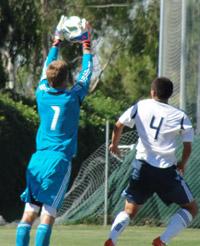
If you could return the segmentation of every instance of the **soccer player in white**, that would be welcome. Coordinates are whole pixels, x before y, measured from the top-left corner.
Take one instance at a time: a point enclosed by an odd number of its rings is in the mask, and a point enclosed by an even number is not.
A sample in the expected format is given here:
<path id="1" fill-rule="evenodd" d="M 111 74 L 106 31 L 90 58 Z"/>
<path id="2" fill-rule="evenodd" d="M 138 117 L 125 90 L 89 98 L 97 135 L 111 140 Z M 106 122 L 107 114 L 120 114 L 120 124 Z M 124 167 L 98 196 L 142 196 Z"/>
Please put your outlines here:
<path id="1" fill-rule="evenodd" d="M 173 92 L 173 83 L 167 78 L 163 77 L 159 77 L 152 82 L 151 89 L 151 99 L 141 100 L 126 110 L 115 124 L 112 136 L 112 142 L 110 146 L 110 151 L 115 154 L 120 154 L 118 145 L 124 126 L 133 127 L 135 124 L 139 137 L 137 148 L 136 157 L 132 164 L 132 170 L 129 184 L 123 193 L 126 199 L 124 211 L 120 212 L 115 219 L 110 232 L 109 239 L 105 242 L 104 246 L 115 246 L 118 237 L 129 223 L 130 219 L 133 219 L 140 207 L 156 192 L 166 205 L 173 203 L 179 204 L 180 208 L 171 218 L 167 228 L 161 236 L 153 240 L 152 245 L 157 246 L 163 246 L 169 243 L 170 239 L 175 236 L 190 224 L 191 220 L 196 216 L 198 209 L 197 204 L 188 186 L 182 177 L 184 173 L 187 162 L 191 153 L 193 136 L 193 129 L 190 121 L 187 115 L 182 111 L 168 104 L 168 100 Z M 183 141 L 183 150 L 181 160 L 177 162 L 175 154 L 178 136 Z"/>

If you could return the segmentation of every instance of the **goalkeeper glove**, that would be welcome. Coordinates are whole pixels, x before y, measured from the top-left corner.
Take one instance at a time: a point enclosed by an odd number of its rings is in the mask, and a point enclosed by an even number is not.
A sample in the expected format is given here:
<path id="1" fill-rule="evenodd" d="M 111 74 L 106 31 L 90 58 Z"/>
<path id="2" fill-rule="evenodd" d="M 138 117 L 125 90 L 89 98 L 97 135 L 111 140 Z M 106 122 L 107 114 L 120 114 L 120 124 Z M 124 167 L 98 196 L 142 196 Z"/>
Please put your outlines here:
<path id="1" fill-rule="evenodd" d="M 70 39 L 71 42 L 77 42 L 82 43 L 84 49 L 86 49 L 90 50 L 91 46 L 91 27 L 89 23 L 84 19 L 82 21 L 83 24 L 82 25 L 84 29 L 82 33 L 78 36 Z"/>
<path id="2" fill-rule="evenodd" d="M 82 35 L 82 43 L 83 49 L 85 49 L 90 50 L 91 48 L 91 35 L 90 31 L 88 31 Z"/>
<path id="3" fill-rule="evenodd" d="M 55 35 L 55 39 L 63 41 L 64 39 L 64 35 L 63 31 L 65 22 L 67 18 L 68 17 L 66 17 L 63 15 L 62 15 L 58 24 L 56 28 Z"/>

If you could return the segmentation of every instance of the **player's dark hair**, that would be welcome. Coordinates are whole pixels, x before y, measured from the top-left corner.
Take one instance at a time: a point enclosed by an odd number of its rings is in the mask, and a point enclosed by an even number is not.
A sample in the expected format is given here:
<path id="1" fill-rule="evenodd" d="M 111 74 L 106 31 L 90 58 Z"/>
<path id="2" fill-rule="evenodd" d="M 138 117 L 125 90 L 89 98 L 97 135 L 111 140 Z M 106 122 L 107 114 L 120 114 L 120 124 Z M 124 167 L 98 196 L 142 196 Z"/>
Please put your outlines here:
<path id="1" fill-rule="evenodd" d="M 169 99 L 173 92 L 173 84 L 171 80 L 165 77 L 159 77 L 157 78 L 153 81 L 151 85 L 151 89 L 155 91 L 156 92 L 156 96 L 160 99 L 162 100 L 166 100 Z"/>
<path id="2" fill-rule="evenodd" d="M 52 87 L 59 87 L 66 81 L 68 73 L 67 65 L 66 62 L 65 62 L 61 60 L 57 60 L 50 63 L 50 64 L 47 69 L 46 73 L 48 81 Z"/>

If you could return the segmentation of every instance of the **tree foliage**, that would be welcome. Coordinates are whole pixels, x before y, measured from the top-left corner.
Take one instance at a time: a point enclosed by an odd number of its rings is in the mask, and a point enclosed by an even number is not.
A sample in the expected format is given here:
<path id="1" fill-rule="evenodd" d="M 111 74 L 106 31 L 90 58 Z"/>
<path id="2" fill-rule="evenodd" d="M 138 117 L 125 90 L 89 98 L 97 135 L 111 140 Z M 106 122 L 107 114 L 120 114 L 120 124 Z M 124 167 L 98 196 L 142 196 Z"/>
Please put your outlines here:
<path id="1" fill-rule="evenodd" d="M 13 58 L 18 54 L 27 58 L 28 58 L 32 50 L 38 44 L 39 34 L 38 36 L 39 30 L 39 22 L 40 20 L 37 7 L 34 0 L 23 0 L 19 1 L 15 0 L 11 0 L 7 1 L 4 0 L 0 2 L 1 11 L 0 26 L 1 34 L 0 32 L 1 38 L 1 46 L 8 47 L 10 53 Z M 22 13 L 23 10 L 23 15 Z"/>
<path id="2" fill-rule="evenodd" d="M 102 80 L 104 85 L 100 88 L 108 95 L 112 95 L 116 98 L 123 98 L 125 94 L 128 101 L 134 101 L 138 99 L 149 95 L 149 83 L 156 77 L 157 71 L 158 49 L 158 34 L 159 18 L 158 20 L 159 6 L 158 1 L 151 1 L 147 7 L 141 2 L 135 5 L 129 12 L 129 20 L 125 26 L 126 27 L 124 31 L 119 29 L 111 31 L 109 36 L 105 41 L 105 47 L 104 44 L 102 50 L 103 56 L 103 61 L 107 58 L 110 49 L 117 49 L 114 57 Z M 110 47 L 106 47 L 106 42 L 109 42 Z M 153 30 L 153 35 L 151 34 Z"/>
<path id="3" fill-rule="evenodd" d="M 15 74 L 10 74 L 16 72 L 15 66 L 19 67 L 26 63 L 30 63 L 33 53 L 34 49 L 39 46 L 40 34 L 40 17 L 36 3 L 34 0 L 24 0 L 20 1 L 14 0 L 2 0 L 0 3 L 0 37 L 1 35 L 0 45 L 1 67 L 5 70 L 0 71 L 3 76 L 7 75 L 8 80 L 12 80 L 15 78 Z M 5 86 L 5 81 L 1 81 L 1 87 Z M 12 76 L 12 79 L 9 78 Z"/>

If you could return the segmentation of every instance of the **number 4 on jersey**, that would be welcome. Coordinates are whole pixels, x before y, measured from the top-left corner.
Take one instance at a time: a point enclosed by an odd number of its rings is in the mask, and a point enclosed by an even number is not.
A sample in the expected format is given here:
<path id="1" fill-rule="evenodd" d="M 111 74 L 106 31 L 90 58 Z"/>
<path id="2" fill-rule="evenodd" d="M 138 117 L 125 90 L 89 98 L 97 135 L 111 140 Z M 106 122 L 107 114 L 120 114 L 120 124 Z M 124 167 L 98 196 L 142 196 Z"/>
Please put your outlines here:
<path id="1" fill-rule="evenodd" d="M 151 121 L 150 126 L 152 129 L 156 130 L 155 137 L 153 138 L 157 140 L 160 130 L 162 124 L 164 119 L 162 116 L 160 119 L 159 124 L 155 126 L 155 120 L 156 122 L 155 117 L 156 116 L 153 116 Z"/>

